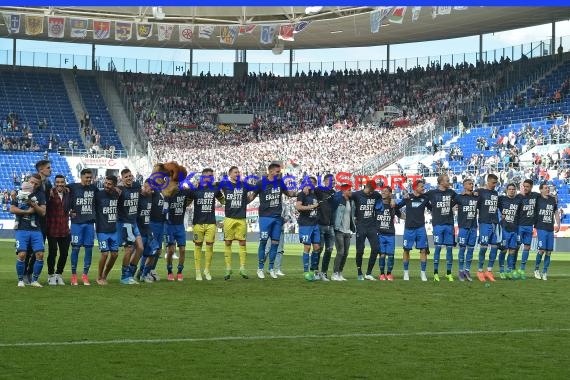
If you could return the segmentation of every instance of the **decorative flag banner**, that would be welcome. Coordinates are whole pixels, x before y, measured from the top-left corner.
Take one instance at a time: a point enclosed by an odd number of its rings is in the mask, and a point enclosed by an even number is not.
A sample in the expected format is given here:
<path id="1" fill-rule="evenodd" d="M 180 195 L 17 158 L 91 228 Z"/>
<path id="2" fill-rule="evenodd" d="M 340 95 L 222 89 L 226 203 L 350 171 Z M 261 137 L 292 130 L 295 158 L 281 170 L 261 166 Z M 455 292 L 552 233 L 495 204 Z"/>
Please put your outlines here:
<path id="1" fill-rule="evenodd" d="M 412 22 L 416 22 L 419 18 L 421 11 L 422 6 L 415 6 L 413 7 L 412 8 Z"/>
<path id="2" fill-rule="evenodd" d="M 132 23 L 128 22 L 120 22 L 116 21 L 115 24 L 115 40 L 122 41 L 127 41 L 131 39 L 132 37 Z"/>
<path id="3" fill-rule="evenodd" d="M 5 24 L 9 34 L 13 34 L 21 32 L 20 31 L 20 24 L 21 18 L 19 14 L 11 14 L 3 13 Z"/>
<path id="4" fill-rule="evenodd" d="M 273 43 L 276 30 L 276 26 L 272 25 L 264 25 L 261 27 L 260 42 L 261 44 L 265 44 L 265 45 Z"/>
<path id="5" fill-rule="evenodd" d="M 437 10 L 438 15 L 449 15 L 451 12 L 452 7 L 450 6 L 438 6 L 438 12 Z"/>
<path id="6" fill-rule="evenodd" d="M 193 35 L 194 25 L 188 24 L 182 24 L 184 25 L 179 25 L 179 41 L 182 42 L 192 42 L 193 38 Z"/>
<path id="7" fill-rule="evenodd" d="M 250 34 L 255 30 L 256 26 L 255 24 L 249 24 L 247 25 L 241 25 L 239 28 L 239 35 L 248 34 Z"/>
<path id="8" fill-rule="evenodd" d="M 93 39 L 97 40 L 108 39 L 110 36 L 110 31 L 111 27 L 110 25 L 110 21 L 103 21 L 93 20 Z"/>
<path id="9" fill-rule="evenodd" d="M 26 19 L 25 20 L 26 24 L 26 28 L 25 33 L 28 35 L 38 35 L 43 33 L 44 21 L 44 16 L 34 16 L 26 15 Z"/>
<path id="10" fill-rule="evenodd" d="M 65 25 L 65 18 L 61 17 L 49 17 L 48 20 L 48 37 L 51 38 L 62 38 L 64 37 Z"/>
<path id="11" fill-rule="evenodd" d="M 286 24 L 288 25 L 281 25 L 280 27 L 279 34 L 278 38 L 285 41 L 294 41 L 294 31 L 295 27 L 291 24 Z"/>
<path id="12" fill-rule="evenodd" d="M 210 38 L 214 31 L 214 26 L 210 25 L 201 25 L 199 28 L 199 38 L 208 39 Z"/>
<path id="13" fill-rule="evenodd" d="M 158 29 L 158 40 L 161 41 L 168 41 L 171 39 L 174 27 L 172 24 L 159 24 Z"/>
<path id="14" fill-rule="evenodd" d="M 152 33 L 153 24 L 151 23 L 138 23 L 136 24 L 137 36 L 137 40 L 143 40 L 148 38 L 151 37 Z"/>
<path id="15" fill-rule="evenodd" d="M 237 39 L 239 32 L 240 27 L 237 25 L 233 26 L 225 26 L 221 27 L 220 39 L 220 43 L 228 45 L 233 45 Z"/>
<path id="16" fill-rule="evenodd" d="M 438 8 L 437 6 L 433 6 L 432 9 L 432 19 L 436 19 L 437 15 L 437 8 Z"/>
<path id="17" fill-rule="evenodd" d="M 295 25 L 294 34 L 299 33 L 306 29 L 309 25 L 312 22 L 310 21 L 301 21 L 296 24 Z"/>
<path id="18" fill-rule="evenodd" d="M 72 18 L 71 20 L 70 18 L 71 31 L 71 35 L 70 33 L 71 38 L 86 38 L 87 36 L 88 19 L 77 19 Z"/>
<path id="19" fill-rule="evenodd" d="M 378 33 L 379 31 L 381 22 L 380 17 L 380 10 L 375 10 L 371 12 L 370 13 L 370 19 L 371 33 Z"/>
<path id="20" fill-rule="evenodd" d="M 455 6 L 454 5 L 453 10 L 465 10 L 469 8 L 466 6 Z"/>
<path id="21" fill-rule="evenodd" d="M 389 17 L 389 21 L 392 23 L 402 24 L 407 8 L 407 6 L 398 6 L 400 7 L 395 7 L 393 12 L 391 16 Z"/>

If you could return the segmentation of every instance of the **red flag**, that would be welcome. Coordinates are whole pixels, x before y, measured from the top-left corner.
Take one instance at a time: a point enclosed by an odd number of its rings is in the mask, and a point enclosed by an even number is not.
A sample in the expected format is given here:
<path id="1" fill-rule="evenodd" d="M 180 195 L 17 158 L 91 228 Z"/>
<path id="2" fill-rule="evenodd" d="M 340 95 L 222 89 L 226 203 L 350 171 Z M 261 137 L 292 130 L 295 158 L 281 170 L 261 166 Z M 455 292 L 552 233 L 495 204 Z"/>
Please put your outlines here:
<path id="1" fill-rule="evenodd" d="M 279 35 L 279 39 L 287 41 L 294 41 L 294 33 L 295 27 L 292 23 L 287 25 L 282 25 L 280 26 Z"/>

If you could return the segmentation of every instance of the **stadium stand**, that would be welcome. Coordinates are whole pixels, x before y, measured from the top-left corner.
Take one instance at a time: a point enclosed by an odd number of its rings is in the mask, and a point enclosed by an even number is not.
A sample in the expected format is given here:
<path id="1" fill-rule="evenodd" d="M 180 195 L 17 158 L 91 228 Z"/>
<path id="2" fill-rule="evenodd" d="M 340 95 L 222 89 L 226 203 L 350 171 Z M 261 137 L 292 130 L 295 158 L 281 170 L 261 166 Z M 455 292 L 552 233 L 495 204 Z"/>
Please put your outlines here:
<path id="1" fill-rule="evenodd" d="M 11 190 L 19 188 L 20 184 L 24 181 L 32 174 L 36 172 L 35 165 L 36 162 L 46 158 L 45 153 L 29 152 L 0 152 L 0 161 L 3 165 L 0 165 L 0 190 L 1 194 L 0 201 L 0 219 L 12 219 L 13 215 L 8 212 L 8 195 Z M 74 178 L 65 157 L 58 154 L 51 154 L 47 157 L 52 161 L 52 177 L 49 179 L 53 182 L 56 174 L 63 174 L 69 183 L 74 182 Z"/>
<path id="2" fill-rule="evenodd" d="M 79 132 L 79 128 L 64 85 L 60 75 L 55 73 L 29 70 L 16 71 L 3 68 L 0 72 L 0 107 L 2 146 L 2 150 L 25 150 L 44 151 L 50 148 L 51 141 L 51 151 L 55 151 L 59 146 L 64 147 L 69 146 L 69 141 L 75 142 L 76 147 L 83 148 Z M 28 133 L 23 134 L 24 130 Z"/>

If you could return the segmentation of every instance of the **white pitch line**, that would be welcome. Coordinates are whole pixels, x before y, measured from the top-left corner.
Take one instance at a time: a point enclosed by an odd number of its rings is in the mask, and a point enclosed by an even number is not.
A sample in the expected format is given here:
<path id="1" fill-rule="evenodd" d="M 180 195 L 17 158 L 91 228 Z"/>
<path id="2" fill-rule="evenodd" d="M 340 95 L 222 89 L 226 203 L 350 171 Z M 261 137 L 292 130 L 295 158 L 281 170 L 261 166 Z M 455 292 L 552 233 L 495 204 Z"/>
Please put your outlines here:
<path id="1" fill-rule="evenodd" d="M 525 329 L 503 330 L 474 330 L 452 331 L 433 331 L 402 333 L 395 332 L 375 333 L 361 333 L 318 335 L 317 334 L 305 335 L 257 336 L 228 336 L 193 338 L 140 339 L 95 340 L 53 342 L 32 342 L 10 343 L 0 343 L 0 348 L 34 347 L 55 346 L 109 345 L 146 344 L 192 343 L 199 342 L 238 341 L 260 341 L 283 340 L 328 339 L 351 338 L 406 337 L 439 336 L 476 335 L 528 334 L 547 333 L 570 332 L 570 328 L 563 328 L 561 329 Z"/>

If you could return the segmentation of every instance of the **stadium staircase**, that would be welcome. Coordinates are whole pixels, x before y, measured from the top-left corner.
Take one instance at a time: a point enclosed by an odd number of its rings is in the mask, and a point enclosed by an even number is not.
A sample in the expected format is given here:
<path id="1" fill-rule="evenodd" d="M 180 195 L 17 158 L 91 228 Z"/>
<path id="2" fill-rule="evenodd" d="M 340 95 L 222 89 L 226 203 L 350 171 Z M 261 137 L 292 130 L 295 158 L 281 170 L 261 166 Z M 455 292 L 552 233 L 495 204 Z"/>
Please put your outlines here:
<path id="1" fill-rule="evenodd" d="M 83 73 L 79 73 L 76 77 L 77 86 L 84 105 L 85 111 L 89 114 L 92 126 L 97 129 L 101 137 L 101 146 L 107 144 L 110 146 L 114 145 L 117 152 L 124 149 L 112 119 L 108 111 L 108 109 L 99 89 L 95 76 Z"/>

